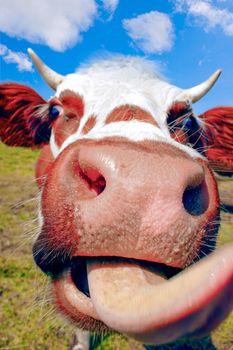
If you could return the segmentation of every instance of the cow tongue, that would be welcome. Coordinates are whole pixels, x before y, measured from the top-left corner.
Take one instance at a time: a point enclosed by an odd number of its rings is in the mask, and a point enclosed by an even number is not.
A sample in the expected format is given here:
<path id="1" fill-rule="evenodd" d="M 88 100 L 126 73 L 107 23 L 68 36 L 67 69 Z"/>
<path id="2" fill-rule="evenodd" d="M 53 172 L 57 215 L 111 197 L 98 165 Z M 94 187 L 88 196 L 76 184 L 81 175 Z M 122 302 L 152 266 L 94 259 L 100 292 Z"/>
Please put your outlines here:
<path id="1" fill-rule="evenodd" d="M 126 333 L 145 343 L 158 343 L 169 342 L 185 335 L 202 336 L 207 334 L 221 322 L 233 308 L 233 243 L 219 249 L 207 257 L 172 278 L 167 280 L 157 272 L 152 272 L 141 266 L 127 262 L 120 262 L 116 260 L 91 260 L 87 262 L 88 280 L 92 303 L 100 319 L 112 329 Z"/>

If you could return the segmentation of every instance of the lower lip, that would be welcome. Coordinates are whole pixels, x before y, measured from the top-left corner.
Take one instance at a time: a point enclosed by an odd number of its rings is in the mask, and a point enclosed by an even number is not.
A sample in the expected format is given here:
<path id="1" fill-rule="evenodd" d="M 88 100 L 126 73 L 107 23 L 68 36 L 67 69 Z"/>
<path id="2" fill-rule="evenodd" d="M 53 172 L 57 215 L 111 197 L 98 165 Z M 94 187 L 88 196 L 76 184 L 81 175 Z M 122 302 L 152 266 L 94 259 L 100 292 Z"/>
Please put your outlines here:
<path id="1" fill-rule="evenodd" d="M 86 316 L 99 320 L 99 317 L 94 309 L 91 299 L 79 290 L 75 285 L 72 279 L 71 275 L 69 271 L 68 271 L 63 274 L 63 276 L 57 280 L 53 281 L 53 292 L 55 299 L 56 303 L 66 314 L 71 315 L 71 318 L 78 319 L 77 312 Z"/>
<path id="2" fill-rule="evenodd" d="M 207 324 L 196 330 L 195 333 L 199 331 L 206 333 L 214 328 L 222 321 L 226 314 L 229 307 L 225 307 L 225 303 L 227 299 L 232 305 L 232 268 L 233 264 L 232 257 L 232 244 L 220 249 L 220 258 L 218 252 L 218 260 L 215 258 L 214 262 L 217 266 L 213 266 L 214 275 L 210 275 L 212 283 L 205 288 L 204 291 L 198 291 L 199 297 L 193 296 L 195 302 L 191 308 L 186 308 L 177 313 L 176 306 L 169 311 L 168 318 L 164 323 L 157 324 L 155 331 L 156 331 L 163 326 L 167 327 L 185 319 L 188 317 L 195 318 L 196 313 L 202 315 L 202 308 L 211 303 L 213 298 L 213 303 L 217 302 L 215 310 L 218 310 L 221 305 L 222 315 L 216 314 L 211 320 L 209 319 Z M 80 323 L 85 318 L 90 320 L 90 319 L 102 322 L 93 305 L 92 299 L 88 297 L 77 288 L 72 279 L 70 271 L 66 271 L 59 279 L 53 281 L 53 292 L 56 303 L 61 311 L 75 321 Z M 149 324 L 143 329 L 148 320 L 140 320 L 140 332 L 130 331 L 126 320 L 124 318 L 122 328 L 116 327 L 116 330 L 131 333 L 135 338 L 142 333 L 150 333 L 150 325 Z M 219 260 L 223 266 L 218 266 Z M 224 285 L 228 286 L 226 289 Z"/>

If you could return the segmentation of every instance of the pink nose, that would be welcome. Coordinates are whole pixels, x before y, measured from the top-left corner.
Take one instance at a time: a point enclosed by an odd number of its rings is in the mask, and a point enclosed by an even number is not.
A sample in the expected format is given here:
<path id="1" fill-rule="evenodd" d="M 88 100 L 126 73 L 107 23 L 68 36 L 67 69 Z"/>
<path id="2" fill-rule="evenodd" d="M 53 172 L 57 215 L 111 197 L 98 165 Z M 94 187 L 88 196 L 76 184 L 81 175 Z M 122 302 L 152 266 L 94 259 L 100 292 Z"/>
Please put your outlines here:
<path id="1" fill-rule="evenodd" d="M 209 202 L 207 189 L 205 181 L 205 174 L 202 165 L 192 159 L 187 155 L 181 151 L 164 143 L 155 143 L 152 149 L 130 144 L 120 143 L 94 144 L 96 145 L 88 144 L 82 145 L 78 144 L 71 147 L 65 158 L 65 164 L 68 163 L 72 164 L 71 168 L 64 165 L 64 178 L 69 178 L 77 192 L 77 199 L 81 201 L 93 199 L 93 206 L 95 202 L 95 198 L 101 194 L 101 200 L 107 204 L 107 198 L 112 202 L 111 198 L 122 196 L 121 200 L 126 200 L 132 199 L 132 206 L 136 199 L 144 201 L 151 199 L 160 201 L 162 206 L 164 201 L 168 204 L 170 200 L 180 206 L 180 210 L 184 210 L 189 214 L 195 216 L 201 215 L 207 210 Z M 116 199 L 114 206 L 118 205 Z"/>
<path id="2" fill-rule="evenodd" d="M 66 148 L 56 160 L 48 176 L 42 198 L 42 212 L 44 216 L 44 230 L 58 246 L 66 244 L 67 249 L 72 246 L 74 255 L 95 256 L 117 256 L 130 257 L 166 263 L 179 267 L 185 265 L 188 259 L 193 259 L 203 239 L 206 223 L 216 214 L 217 202 L 212 176 L 207 167 L 199 161 L 193 159 L 186 153 L 166 143 L 149 141 L 141 143 L 135 143 L 119 139 L 110 140 L 106 139 L 101 141 L 87 140 L 78 141 Z"/>

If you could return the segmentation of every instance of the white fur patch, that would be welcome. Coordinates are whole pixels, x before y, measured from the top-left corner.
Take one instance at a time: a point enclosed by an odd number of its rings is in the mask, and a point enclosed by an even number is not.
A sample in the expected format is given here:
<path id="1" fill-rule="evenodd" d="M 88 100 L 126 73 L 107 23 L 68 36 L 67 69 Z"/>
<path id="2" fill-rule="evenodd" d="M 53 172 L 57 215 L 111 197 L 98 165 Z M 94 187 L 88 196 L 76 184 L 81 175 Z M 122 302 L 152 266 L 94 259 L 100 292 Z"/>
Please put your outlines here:
<path id="1" fill-rule="evenodd" d="M 79 139 L 85 138 L 100 139 L 104 137 L 116 136 L 125 137 L 133 141 L 147 140 L 162 140 L 183 149 L 191 155 L 196 157 L 198 153 L 187 146 L 183 146 L 171 139 L 167 124 L 167 113 L 172 104 L 177 101 L 188 101 L 185 91 L 168 83 L 159 77 L 154 66 L 151 62 L 140 58 L 122 56 L 109 60 L 98 61 L 91 65 L 80 68 L 78 72 L 74 74 L 67 75 L 64 80 L 58 87 L 56 94 L 57 98 L 65 90 L 70 90 L 76 93 L 82 97 L 84 102 L 84 113 L 78 130 L 65 141 L 60 150 L 56 144 L 53 133 L 51 137 L 51 147 L 54 158 L 66 147 L 73 142 Z M 124 105 L 137 106 L 143 110 L 151 114 L 157 123 L 159 128 L 151 124 L 138 121 L 116 122 L 105 125 L 105 121 L 109 114 L 116 108 Z M 90 130 L 87 134 L 83 135 L 82 130 L 88 119 L 94 115 L 96 118 L 96 123 L 94 128 Z"/>
<path id="2" fill-rule="evenodd" d="M 55 159 L 57 157 L 60 151 L 60 150 L 57 144 L 56 143 L 54 133 L 52 129 L 50 140 L 50 145 L 51 151 Z"/>
<path id="3" fill-rule="evenodd" d="M 132 141 L 137 142 L 147 140 L 151 140 L 164 142 L 172 145 L 184 151 L 184 152 L 188 152 L 190 156 L 194 158 L 198 157 L 203 158 L 196 150 L 184 145 L 177 142 L 154 125 L 144 122 L 133 120 L 129 121 L 123 121 L 111 123 L 104 126 L 100 128 L 96 127 L 91 130 L 88 134 L 81 136 L 77 133 L 70 136 L 66 139 L 61 148 L 59 154 L 69 145 L 80 139 L 93 139 L 100 140 L 106 138 L 115 136 L 118 137 L 122 137 Z"/>

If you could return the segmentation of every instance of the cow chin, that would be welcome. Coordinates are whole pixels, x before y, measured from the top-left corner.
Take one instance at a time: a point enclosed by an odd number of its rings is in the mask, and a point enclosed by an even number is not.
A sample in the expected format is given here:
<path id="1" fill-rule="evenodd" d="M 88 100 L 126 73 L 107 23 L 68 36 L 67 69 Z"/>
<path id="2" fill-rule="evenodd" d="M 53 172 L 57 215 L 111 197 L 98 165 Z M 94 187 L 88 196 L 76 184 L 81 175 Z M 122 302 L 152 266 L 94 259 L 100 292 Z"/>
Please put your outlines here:
<path id="1" fill-rule="evenodd" d="M 232 245 L 228 245 L 213 252 L 217 230 L 218 212 L 219 201 L 215 181 L 211 172 L 203 160 L 194 160 L 182 151 L 166 144 L 152 142 L 136 145 L 126 141 L 112 142 L 108 140 L 99 142 L 85 141 L 76 143 L 66 148 L 55 161 L 49 172 L 42 196 L 42 212 L 44 219 L 42 231 L 34 246 L 35 261 L 42 270 L 52 277 L 52 291 L 58 309 L 70 319 L 83 328 L 100 331 L 113 330 L 127 334 L 144 343 L 153 344 L 161 344 L 186 336 L 194 337 L 205 335 L 221 323 L 233 307 L 233 270 Z M 193 204 L 192 197 L 197 204 Z"/>
<path id="2" fill-rule="evenodd" d="M 182 271 L 159 264 L 122 258 L 87 258 L 81 262 L 71 260 L 72 267 L 64 272 L 61 276 L 53 281 L 52 288 L 55 301 L 59 310 L 66 316 L 80 327 L 94 331 L 116 331 L 124 333 L 144 343 L 156 345 L 176 340 L 182 337 L 201 337 L 206 335 L 218 326 L 230 312 L 233 304 L 232 290 L 233 286 L 232 281 L 232 245 L 227 247 L 220 249 L 201 261 Z M 82 274 L 83 280 L 75 279 Z"/>

